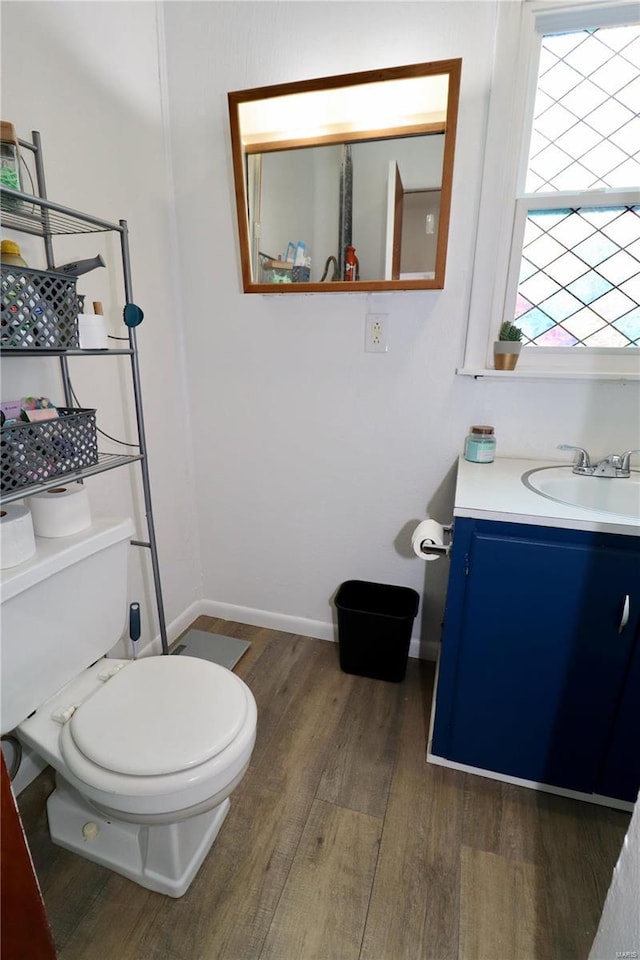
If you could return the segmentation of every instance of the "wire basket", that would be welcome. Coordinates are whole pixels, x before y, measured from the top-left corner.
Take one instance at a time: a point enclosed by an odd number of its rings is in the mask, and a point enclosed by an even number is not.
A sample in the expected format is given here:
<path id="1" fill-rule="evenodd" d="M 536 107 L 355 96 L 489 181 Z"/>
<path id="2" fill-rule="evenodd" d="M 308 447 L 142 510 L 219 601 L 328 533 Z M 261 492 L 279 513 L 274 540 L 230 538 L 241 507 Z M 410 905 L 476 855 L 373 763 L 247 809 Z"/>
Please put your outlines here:
<path id="1" fill-rule="evenodd" d="M 37 484 L 97 464 L 98 458 L 95 409 L 58 408 L 59 418 L 32 423 L 19 422 L 4 425 L 0 431 L 1 489 L 5 495 L 25 486 Z"/>
<path id="2" fill-rule="evenodd" d="M 31 349 L 38 350 L 79 348 L 78 328 L 79 305 L 76 290 L 76 278 L 49 271 L 40 271 L 3 264 L 1 268 L 1 345 L 3 349 Z"/>

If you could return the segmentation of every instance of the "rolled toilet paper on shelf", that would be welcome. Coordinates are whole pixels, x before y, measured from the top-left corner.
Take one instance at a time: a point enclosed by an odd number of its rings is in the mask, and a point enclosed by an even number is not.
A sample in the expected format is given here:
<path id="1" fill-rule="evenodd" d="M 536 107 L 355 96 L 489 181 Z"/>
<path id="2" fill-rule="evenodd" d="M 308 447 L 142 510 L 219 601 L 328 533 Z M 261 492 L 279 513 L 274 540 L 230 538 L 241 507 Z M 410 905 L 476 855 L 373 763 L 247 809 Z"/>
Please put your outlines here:
<path id="1" fill-rule="evenodd" d="M 420 522 L 414 531 L 411 539 L 412 547 L 416 555 L 422 559 L 428 561 L 437 560 L 444 554 L 435 552 L 430 554 L 428 551 L 429 545 L 444 546 L 444 530 L 442 525 L 432 519 L 428 519 Z"/>
<path id="2" fill-rule="evenodd" d="M 30 497 L 30 505 L 35 535 L 44 538 L 54 538 L 70 536 L 91 526 L 91 515 L 88 494 L 85 486 L 75 483 L 55 487 Z"/>
<path id="3" fill-rule="evenodd" d="M 8 504 L 0 509 L 0 568 L 4 569 L 18 565 L 28 559 L 35 554 L 36 548 L 32 516 L 28 508 L 17 504 Z"/>
<path id="4" fill-rule="evenodd" d="M 101 314 L 78 314 L 78 325 L 79 343 L 80 349 L 101 349 L 105 350 L 109 348 L 108 335 L 106 324 L 106 318 Z"/>

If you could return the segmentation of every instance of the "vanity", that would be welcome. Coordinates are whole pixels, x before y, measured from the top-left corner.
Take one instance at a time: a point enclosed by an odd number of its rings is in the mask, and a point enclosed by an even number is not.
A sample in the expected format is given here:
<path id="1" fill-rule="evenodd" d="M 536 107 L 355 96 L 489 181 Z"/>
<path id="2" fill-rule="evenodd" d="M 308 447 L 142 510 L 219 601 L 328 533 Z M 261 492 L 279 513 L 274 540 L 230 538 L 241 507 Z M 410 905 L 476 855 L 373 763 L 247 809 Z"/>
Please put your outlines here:
<path id="1" fill-rule="evenodd" d="M 489 465 L 459 460 L 449 582 L 427 761 L 620 809 L 631 809 L 640 788 L 640 475 L 633 469 L 628 480 L 575 476 L 568 465 L 502 458 Z"/>

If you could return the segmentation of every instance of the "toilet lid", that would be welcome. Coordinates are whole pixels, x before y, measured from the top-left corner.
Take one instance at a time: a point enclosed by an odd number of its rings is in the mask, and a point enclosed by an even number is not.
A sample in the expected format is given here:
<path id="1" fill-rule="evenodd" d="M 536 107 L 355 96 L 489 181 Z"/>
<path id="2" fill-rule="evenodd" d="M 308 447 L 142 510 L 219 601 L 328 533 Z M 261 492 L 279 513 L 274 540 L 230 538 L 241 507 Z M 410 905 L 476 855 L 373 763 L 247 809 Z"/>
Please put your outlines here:
<path id="1" fill-rule="evenodd" d="M 230 671 L 216 664 L 189 656 L 157 656 L 132 662 L 110 679 L 92 696 L 80 705 L 68 722 L 74 746 L 89 760 L 107 770 L 137 776 L 169 774 L 188 769 L 209 760 L 225 749 L 239 733 L 245 721 L 247 706 L 244 683 Z"/>

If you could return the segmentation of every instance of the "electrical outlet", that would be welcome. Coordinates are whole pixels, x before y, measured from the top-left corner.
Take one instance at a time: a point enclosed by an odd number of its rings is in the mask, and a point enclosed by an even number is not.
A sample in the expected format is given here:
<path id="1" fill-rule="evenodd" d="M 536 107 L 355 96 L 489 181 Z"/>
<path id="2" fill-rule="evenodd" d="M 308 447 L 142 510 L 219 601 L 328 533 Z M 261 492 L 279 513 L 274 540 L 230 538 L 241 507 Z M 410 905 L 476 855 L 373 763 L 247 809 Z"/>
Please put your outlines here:
<path id="1" fill-rule="evenodd" d="M 384 314 L 367 314 L 365 320 L 365 352 L 388 352 L 388 344 L 386 330 L 386 326 L 388 315 Z"/>

